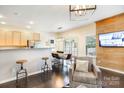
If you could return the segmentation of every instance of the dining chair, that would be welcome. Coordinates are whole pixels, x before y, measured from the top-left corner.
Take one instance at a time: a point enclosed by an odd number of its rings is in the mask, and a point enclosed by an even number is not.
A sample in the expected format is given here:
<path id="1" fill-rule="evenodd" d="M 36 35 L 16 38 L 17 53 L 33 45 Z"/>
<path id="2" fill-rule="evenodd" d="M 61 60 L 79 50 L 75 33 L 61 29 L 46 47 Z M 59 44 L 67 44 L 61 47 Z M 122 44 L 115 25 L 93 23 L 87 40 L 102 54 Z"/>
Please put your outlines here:
<path id="1" fill-rule="evenodd" d="M 55 51 L 58 53 L 65 53 L 62 51 Z"/>

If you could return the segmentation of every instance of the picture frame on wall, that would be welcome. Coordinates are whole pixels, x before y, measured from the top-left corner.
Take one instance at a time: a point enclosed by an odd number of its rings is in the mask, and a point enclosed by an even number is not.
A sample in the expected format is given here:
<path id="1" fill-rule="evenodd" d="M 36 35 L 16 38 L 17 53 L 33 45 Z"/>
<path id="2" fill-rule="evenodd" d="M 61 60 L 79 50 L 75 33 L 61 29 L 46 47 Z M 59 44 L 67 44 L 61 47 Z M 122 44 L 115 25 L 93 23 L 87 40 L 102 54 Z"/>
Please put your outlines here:
<path id="1" fill-rule="evenodd" d="M 50 44 L 54 44 L 54 40 L 50 40 Z"/>

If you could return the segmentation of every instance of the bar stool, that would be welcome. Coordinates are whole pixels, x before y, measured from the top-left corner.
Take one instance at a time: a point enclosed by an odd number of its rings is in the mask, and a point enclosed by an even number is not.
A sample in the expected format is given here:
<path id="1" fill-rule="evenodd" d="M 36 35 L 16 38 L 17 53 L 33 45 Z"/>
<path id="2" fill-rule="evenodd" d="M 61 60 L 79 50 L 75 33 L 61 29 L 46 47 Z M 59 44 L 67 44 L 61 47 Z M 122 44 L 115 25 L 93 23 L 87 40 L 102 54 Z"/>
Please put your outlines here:
<path id="1" fill-rule="evenodd" d="M 46 57 L 42 57 L 42 61 L 43 59 L 45 64 L 44 64 L 42 68 L 41 66 L 41 71 L 45 72 L 46 71 L 50 70 L 50 68 L 47 63 L 47 60 L 50 58 Z"/>
<path id="2" fill-rule="evenodd" d="M 44 62 L 44 66 L 43 64 L 41 68 L 41 72 L 44 72 L 42 73 L 41 74 L 41 80 L 45 80 L 43 81 L 48 80 L 51 78 L 51 73 L 50 68 L 47 62 L 47 60 L 50 58 L 46 57 L 42 57 L 42 61 Z"/>
<path id="3" fill-rule="evenodd" d="M 27 60 L 19 60 L 15 62 L 17 63 L 16 64 L 20 65 L 20 66 L 17 71 L 16 74 L 16 82 L 18 85 L 18 80 L 22 78 L 24 78 L 26 81 L 27 83 L 27 71 L 23 66 L 23 64 L 27 62 Z"/>

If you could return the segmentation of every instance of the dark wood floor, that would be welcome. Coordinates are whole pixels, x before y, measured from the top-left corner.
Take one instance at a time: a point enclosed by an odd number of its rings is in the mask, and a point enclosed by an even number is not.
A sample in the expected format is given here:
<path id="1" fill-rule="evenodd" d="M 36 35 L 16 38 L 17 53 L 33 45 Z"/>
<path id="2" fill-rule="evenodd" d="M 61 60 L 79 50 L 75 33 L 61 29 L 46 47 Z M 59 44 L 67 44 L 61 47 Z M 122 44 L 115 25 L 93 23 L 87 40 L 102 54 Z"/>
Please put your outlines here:
<path id="1" fill-rule="evenodd" d="M 41 75 L 41 73 L 34 75 L 28 77 L 28 81 L 26 84 L 25 80 L 20 80 L 18 86 L 17 86 L 15 81 L 13 81 L 3 84 L 0 85 L 1 88 L 61 88 L 69 83 L 68 72 L 68 68 L 66 67 L 62 68 L 64 69 L 56 68 L 55 68 L 53 72 L 51 71 L 50 71 L 47 73 L 42 73 Z M 113 87 L 119 88 L 123 88 L 124 86 L 124 75 L 120 74 L 105 70 L 101 69 L 102 71 L 102 84 L 103 88 L 107 88 L 105 87 L 111 88 L 115 88 Z"/>
<path id="2" fill-rule="evenodd" d="M 28 78 L 28 82 L 27 83 L 24 79 L 20 80 L 19 81 L 19 82 L 17 86 L 16 81 L 13 81 L 5 83 L 0 85 L 0 88 L 61 88 L 69 83 L 68 72 L 68 68 L 66 67 L 62 68 L 64 69 L 60 68 L 56 67 L 58 68 L 54 68 L 54 71 L 50 71 L 43 73 L 41 73 L 29 76 Z"/>

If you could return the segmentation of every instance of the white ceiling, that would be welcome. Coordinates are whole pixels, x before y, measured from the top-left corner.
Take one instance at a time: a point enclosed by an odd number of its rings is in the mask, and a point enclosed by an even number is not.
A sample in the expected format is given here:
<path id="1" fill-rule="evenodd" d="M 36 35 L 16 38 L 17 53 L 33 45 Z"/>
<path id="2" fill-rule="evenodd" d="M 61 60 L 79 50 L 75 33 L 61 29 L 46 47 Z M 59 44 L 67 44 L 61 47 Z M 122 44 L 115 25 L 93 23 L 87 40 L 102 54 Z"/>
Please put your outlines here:
<path id="1" fill-rule="evenodd" d="M 27 22 L 32 21 L 34 21 L 34 23 L 35 24 L 31 25 L 31 30 L 36 31 L 54 32 L 58 32 L 67 30 L 73 28 L 83 25 L 85 25 L 105 18 L 108 17 L 124 12 L 124 6 L 120 5 L 98 5 L 96 10 L 94 14 L 89 18 L 87 20 L 75 21 L 70 21 L 69 14 L 69 8 L 66 4 L 66 6 L 60 5 L 38 5 L 40 6 L 32 5 L 20 5 L 22 6 L 16 5 L 18 6 L 12 5 L 0 5 L 0 15 L 1 13 L 4 17 L 5 18 L 0 18 L 0 21 L 5 21 L 7 24 L 4 25 L 11 26 L 12 26 L 24 28 L 26 29 L 26 27 L 29 23 Z M 59 31 L 58 27 L 62 27 L 61 31 L 60 29 Z M 0 26 L 3 26 L 1 23 Z"/>

